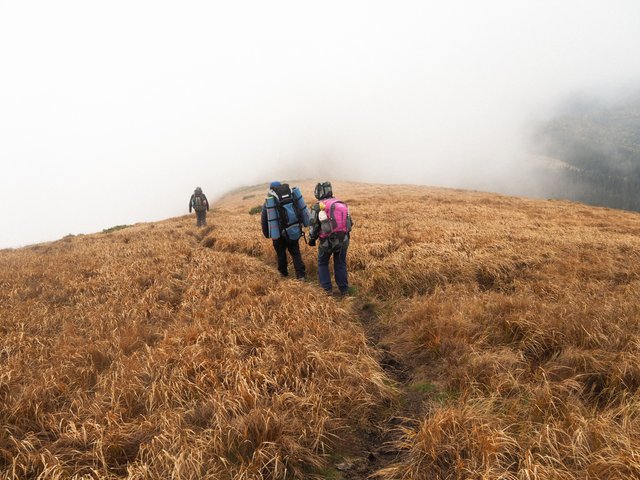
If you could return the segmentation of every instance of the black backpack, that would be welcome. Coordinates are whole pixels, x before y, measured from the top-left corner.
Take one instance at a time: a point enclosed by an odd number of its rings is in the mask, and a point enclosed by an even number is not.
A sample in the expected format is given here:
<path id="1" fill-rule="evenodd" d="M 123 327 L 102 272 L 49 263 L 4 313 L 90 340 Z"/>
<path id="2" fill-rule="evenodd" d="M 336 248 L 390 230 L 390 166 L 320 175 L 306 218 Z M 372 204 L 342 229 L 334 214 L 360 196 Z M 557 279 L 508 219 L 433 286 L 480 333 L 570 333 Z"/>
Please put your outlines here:
<path id="1" fill-rule="evenodd" d="M 288 184 L 282 184 L 271 189 L 275 198 L 277 207 L 281 231 L 283 236 L 288 240 L 297 240 L 302 236 L 301 216 L 296 207 L 291 189 Z"/>
<path id="2" fill-rule="evenodd" d="M 204 196 L 205 195 L 194 195 L 193 202 L 194 211 L 199 212 L 206 210 L 207 206 L 207 201 Z"/>

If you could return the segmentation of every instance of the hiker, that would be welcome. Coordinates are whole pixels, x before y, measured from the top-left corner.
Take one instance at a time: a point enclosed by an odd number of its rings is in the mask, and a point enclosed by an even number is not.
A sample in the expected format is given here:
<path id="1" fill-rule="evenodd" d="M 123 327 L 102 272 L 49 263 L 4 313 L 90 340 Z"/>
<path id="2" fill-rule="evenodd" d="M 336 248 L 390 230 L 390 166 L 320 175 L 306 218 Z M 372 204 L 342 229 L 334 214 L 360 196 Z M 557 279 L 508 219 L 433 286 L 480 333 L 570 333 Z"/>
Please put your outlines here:
<path id="1" fill-rule="evenodd" d="M 290 188 L 288 184 L 283 184 L 274 180 L 270 185 L 262 210 L 261 221 L 264 238 L 271 238 L 277 257 L 278 270 L 283 277 L 288 277 L 287 249 L 292 258 L 297 279 L 305 279 L 306 269 L 300 253 L 299 240 L 303 235 L 303 227 L 309 226 L 309 213 L 301 193 L 297 187 Z"/>
<path id="2" fill-rule="evenodd" d="M 206 214 L 209 209 L 209 204 L 205 194 L 202 191 L 201 187 L 196 187 L 190 199 L 189 204 L 189 213 L 191 213 L 193 208 L 195 210 L 197 219 L 197 227 L 206 226 Z"/>
<path id="3" fill-rule="evenodd" d="M 327 181 L 317 184 L 314 190 L 314 195 L 318 202 L 311 207 L 311 215 L 309 233 L 310 238 L 309 245 L 314 247 L 319 239 L 318 252 L 318 277 L 320 285 L 330 296 L 333 290 L 329 268 L 329 259 L 333 256 L 335 282 L 338 287 L 340 296 L 348 295 L 348 279 L 346 259 L 349 244 L 352 222 L 347 205 L 333 196 L 331 183 Z"/>

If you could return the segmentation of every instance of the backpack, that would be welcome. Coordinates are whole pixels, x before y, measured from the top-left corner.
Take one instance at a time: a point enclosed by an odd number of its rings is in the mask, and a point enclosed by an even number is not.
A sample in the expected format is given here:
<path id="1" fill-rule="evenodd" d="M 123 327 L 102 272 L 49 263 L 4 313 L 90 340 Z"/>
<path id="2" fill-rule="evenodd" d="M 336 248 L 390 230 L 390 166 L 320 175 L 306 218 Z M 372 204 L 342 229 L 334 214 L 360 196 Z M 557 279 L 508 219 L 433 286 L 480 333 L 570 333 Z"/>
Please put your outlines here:
<path id="1" fill-rule="evenodd" d="M 326 213 L 326 218 L 323 219 L 324 215 L 320 215 L 320 233 L 321 245 L 333 252 L 341 250 L 343 246 L 348 245 L 349 237 L 352 226 L 352 222 L 347 205 L 343 202 L 333 197 L 322 202 L 324 205 L 324 209 L 320 211 Z"/>
<path id="2" fill-rule="evenodd" d="M 288 184 L 282 184 L 282 185 L 272 188 L 271 191 L 276 202 L 276 207 L 280 224 L 281 236 L 287 240 L 296 241 L 302 236 L 302 217 L 294 201 L 294 196 Z"/>
<path id="3" fill-rule="evenodd" d="M 201 195 L 194 195 L 193 204 L 194 209 L 196 212 L 200 212 L 206 210 L 207 206 L 207 202 L 205 198 Z"/>

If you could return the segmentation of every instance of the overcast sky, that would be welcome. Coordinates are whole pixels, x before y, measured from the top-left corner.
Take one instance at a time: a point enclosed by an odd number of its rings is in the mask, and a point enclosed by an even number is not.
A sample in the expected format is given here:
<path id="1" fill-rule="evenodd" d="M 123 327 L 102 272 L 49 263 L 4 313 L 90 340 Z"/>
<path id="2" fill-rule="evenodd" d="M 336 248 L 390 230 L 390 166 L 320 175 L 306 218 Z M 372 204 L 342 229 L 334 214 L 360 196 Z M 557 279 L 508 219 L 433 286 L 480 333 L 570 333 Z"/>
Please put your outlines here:
<path id="1" fill-rule="evenodd" d="M 318 177 L 392 183 L 405 182 L 482 188 L 506 184 L 522 149 L 526 128 L 574 94 L 617 95 L 640 84 L 640 1 L 567 1 L 285 1 L 59 1 L 0 0 L 0 247 L 16 246 L 143 221 L 156 220 L 186 213 L 189 196 L 198 184 L 212 200 L 231 188 L 278 179 Z"/>

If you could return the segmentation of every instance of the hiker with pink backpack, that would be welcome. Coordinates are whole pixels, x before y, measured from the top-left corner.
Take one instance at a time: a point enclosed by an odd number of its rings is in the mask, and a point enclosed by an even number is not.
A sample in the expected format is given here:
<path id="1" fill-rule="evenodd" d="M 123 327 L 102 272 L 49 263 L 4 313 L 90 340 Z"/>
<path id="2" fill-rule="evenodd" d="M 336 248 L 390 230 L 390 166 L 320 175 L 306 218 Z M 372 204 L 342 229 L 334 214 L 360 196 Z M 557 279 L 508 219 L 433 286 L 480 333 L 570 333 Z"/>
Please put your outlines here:
<path id="1" fill-rule="evenodd" d="M 318 202 L 311 207 L 311 216 L 309 228 L 310 246 L 314 246 L 318 242 L 318 276 L 320 285 L 328 294 L 332 294 L 332 284 L 329 269 L 329 259 L 333 256 L 335 280 L 341 296 L 348 295 L 348 279 L 346 259 L 352 225 L 352 221 L 346 204 L 333 196 L 331 183 L 327 181 L 317 184 L 314 190 L 314 194 Z"/>

